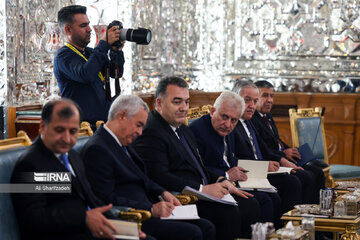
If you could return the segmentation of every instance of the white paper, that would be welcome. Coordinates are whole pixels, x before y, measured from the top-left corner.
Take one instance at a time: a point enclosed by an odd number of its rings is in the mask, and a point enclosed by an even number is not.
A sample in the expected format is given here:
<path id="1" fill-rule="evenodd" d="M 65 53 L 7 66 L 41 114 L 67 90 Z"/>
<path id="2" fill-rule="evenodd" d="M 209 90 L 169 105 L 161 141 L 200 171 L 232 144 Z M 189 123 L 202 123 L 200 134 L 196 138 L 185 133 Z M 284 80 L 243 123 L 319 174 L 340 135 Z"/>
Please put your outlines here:
<path id="1" fill-rule="evenodd" d="M 256 191 L 254 190 L 258 191 L 272 193 L 277 193 L 277 192 L 276 188 L 270 188 L 266 189 L 260 188 L 255 189 L 253 188 L 245 188 L 239 187 L 240 190 L 247 191 Z"/>
<path id="2" fill-rule="evenodd" d="M 245 181 L 238 181 L 238 183 L 240 187 L 240 189 L 244 188 L 257 189 L 276 189 L 275 187 L 271 185 L 267 178 L 268 169 L 269 163 L 269 161 L 247 160 L 238 160 L 238 166 L 243 168 L 248 171 L 247 173 L 248 179 Z"/>
<path id="3" fill-rule="evenodd" d="M 262 188 L 264 189 L 273 188 L 273 187 L 268 180 L 269 179 L 263 178 L 249 178 L 245 181 L 239 181 L 239 184 L 240 188 L 253 188 L 255 189 Z"/>
<path id="4" fill-rule="evenodd" d="M 109 222 L 114 226 L 117 231 L 118 232 L 113 234 L 115 238 L 120 239 L 138 240 L 139 238 L 139 233 L 138 224 L 134 222 L 125 221 L 121 220 L 108 219 Z"/>
<path id="5" fill-rule="evenodd" d="M 184 194 L 191 194 L 197 196 L 199 200 L 202 200 L 216 202 L 231 205 L 237 205 L 237 203 L 233 197 L 229 194 L 225 195 L 222 199 L 219 199 L 208 194 L 200 192 L 188 186 L 186 186 L 182 192 Z"/>
<path id="6" fill-rule="evenodd" d="M 179 206 L 175 206 L 175 207 L 172 213 L 169 217 L 161 217 L 161 219 L 172 220 L 193 220 L 200 219 L 200 217 L 198 215 L 197 208 L 195 204 L 191 204 L 189 205 Z"/>
<path id="7" fill-rule="evenodd" d="M 292 169 L 294 168 L 286 167 L 281 167 L 275 172 L 268 172 L 268 175 L 272 175 L 283 174 L 290 174 Z"/>

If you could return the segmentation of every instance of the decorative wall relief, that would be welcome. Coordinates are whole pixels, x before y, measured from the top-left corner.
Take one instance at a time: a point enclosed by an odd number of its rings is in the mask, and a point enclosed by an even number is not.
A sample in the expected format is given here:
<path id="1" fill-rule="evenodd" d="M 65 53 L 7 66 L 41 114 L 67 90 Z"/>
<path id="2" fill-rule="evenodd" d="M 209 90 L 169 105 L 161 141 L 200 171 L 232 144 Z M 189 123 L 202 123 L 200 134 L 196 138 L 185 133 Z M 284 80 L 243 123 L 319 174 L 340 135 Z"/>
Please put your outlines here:
<path id="1" fill-rule="evenodd" d="M 5 1 L 1 1 L 0 4 L 0 106 L 4 106 L 6 103 L 6 99 L 7 83 L 6 78 L 7 80 L 6 57 L 6 18 Z"/>
<path id="2" fill-rule="evenodd" d="M 153 37 L 150 44 L 144 47 L 127 41 L 123 50 L 126 58 L 125 69 L 121 84 L 124 93 L 154 91 L 158 81 L 164 76 L 174 74 L 184 77 L 189 83 L 192 89 L 215 91 L 231 88 L 234 80 L 238 78 L 256 79 L 266 79 L 273 82 L 277 91 L 338 92 L 360 92 L 360 74 L 359 70 L 360 56 L 360 29 L 359 0 L 339 1 L 307 0 L 246 0 L 242 1 L 230 0 L 196 0 L 192 1 L 152 0 L 116 0 L 5 0 L 1 9 L 0 21 L 7 22 L 0 27 L 0 63 L 6 57 L 6 64 L 0 70 L 0 103 L 12 106 L 39 103 L 52 94 L 57 94 L 58 89 L 52 71 L 52 60 L 55 49 L 61 45 L 57 33 L 51 36 L 48 44 L 50 23 L 56 21 L 57 11 L 63 6 L 76 3 L 87 6 L 91 25 L 107 25 L 113 20 L 120 20 L 126 28 L 151 28 Z M 94 30 L 91 46 L 95 46 L 96 38 Z"/>
<path id="3" fill-rule="evenodd" d="M 191 88 L 209 91 L 217 91 L 231 88 L 236 78 L 256 79 L 267 79 L 274 83 L 277 91 L 338 92 L 360 92 L 359 83 L 359 61 L 360 45 L 359 32 L 360 28 L 359 1 L 327 1 L 317 0 L 313 1 L 297 0 L 293 1 L 277 0 L 239 1 L 231 0 L 215 1 L 211 0 L 185 1 L 180 2 L 155 0 L 150 2 L 137 1 L 132 7 L 134 24 L 151 28 L 153 32 L 153 40 L 149 46 L 133 48 L 132 90 L 144 92 L 151 91 L 162 76 L 172 74 L 180 75 L 187 79 Z"/>
<path id="4" fill-rule="evenodd" d="M 62 45 L 59 29 L 57 26 L 57 13 L 60 7 L 73 3 L 69 0 L 7 0 L 5 5 L 6 13 L 6 25 L 7 29 L 6 33 L 7 65 L 7 106 L 18 106 L 32 104 L 42 103 L 51 93 L 50 89 L 56 84 L 53 77 L 52 66 L 53 57 L 55 53 Z"/>

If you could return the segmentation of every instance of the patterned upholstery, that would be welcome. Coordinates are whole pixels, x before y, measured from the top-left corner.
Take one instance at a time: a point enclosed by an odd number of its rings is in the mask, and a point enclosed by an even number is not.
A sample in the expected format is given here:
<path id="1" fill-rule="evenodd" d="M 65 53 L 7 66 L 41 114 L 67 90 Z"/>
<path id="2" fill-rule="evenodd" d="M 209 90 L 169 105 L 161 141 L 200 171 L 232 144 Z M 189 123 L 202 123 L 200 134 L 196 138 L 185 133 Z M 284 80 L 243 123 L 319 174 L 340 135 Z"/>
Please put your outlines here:
<path id="1" fill-rule="evenodd" d="M 328 157 L 324 124 L 324 118 L 321 114 L 321 108 L 306 108 L 302 109 L 298 109 L 297 111 L 294 109 L 289 109 L 290 121 L 292 137 L 293 146 L 297 147 L 305 143 L 308 143 L 314 154 L 317 159 L 322 160 L 328 163 Z M 336 184 L 332 181 L 345 180 L 353 180 L 360 179 L 360 167 L 348 165 L 335 164 L 330 166 L 330 170 L 328 182 L 327 186 L 332 187 Z"/>
<path id="2" fill-rule="evenodd" d="M 309 117 L 307 118 L 298 118 L 297 121 L 298 136 L 299 142 L 299 146 L 304 145 L 302 144 L 308 143 L 310 147 L 313 151 L 314 156 L 318 159 L 320 159 L 326 161 L 325 152 L 325 150 L 322 131 L 320 129 L 321 126 L 320 117 Z"/>

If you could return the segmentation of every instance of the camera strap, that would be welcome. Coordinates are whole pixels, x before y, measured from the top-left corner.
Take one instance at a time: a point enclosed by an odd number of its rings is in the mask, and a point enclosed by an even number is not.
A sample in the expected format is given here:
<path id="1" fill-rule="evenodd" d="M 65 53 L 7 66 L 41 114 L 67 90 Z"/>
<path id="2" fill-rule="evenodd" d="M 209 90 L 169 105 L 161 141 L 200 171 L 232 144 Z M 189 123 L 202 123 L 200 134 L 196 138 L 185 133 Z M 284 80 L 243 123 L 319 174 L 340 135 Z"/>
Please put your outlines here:
<path id="1" fill-rule="evenodd" d="M 110 78 L 110 68 L 109 64 L 107 64 L 104 69 L 105 75 L 105 100 L 109 101 L 113 100 L 111 99 L 111 95 Z"/>
<path id="2" fill-rule="evenodd" d="M 115 59 L 115 76 L 114 75 L 115 79 L 115 93 L 116 93 L 114 97 L 114 98 L 118 96 L 119 94 L 120 96 L 121 90 L 119 80 L 120 76 L 120 72 L 118 64 L 119 60 L 119 52 L 116 52 Z"/>
<path id="3" fill-rule="evenodd" d="M 88 60 L 80 51 L 70 44 L 66 42 L 65 45 L 66 46 L 69 48 L 84 59 L 85 61 L 89 61 Z M 101 72 L 99 72 L 98 75 L 101 81 L 104 81 L 104 78 Z"/>

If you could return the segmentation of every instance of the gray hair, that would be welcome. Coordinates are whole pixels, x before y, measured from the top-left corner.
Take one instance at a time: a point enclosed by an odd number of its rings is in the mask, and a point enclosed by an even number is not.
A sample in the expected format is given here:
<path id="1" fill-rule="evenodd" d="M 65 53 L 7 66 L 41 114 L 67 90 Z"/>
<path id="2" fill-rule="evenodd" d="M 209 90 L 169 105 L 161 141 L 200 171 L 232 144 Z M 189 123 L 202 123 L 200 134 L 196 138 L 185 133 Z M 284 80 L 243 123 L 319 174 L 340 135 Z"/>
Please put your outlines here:
<path id="1" fill-rule="evenodd" d="M 252 81 L 248 80 L 240 80 L 235 83 L 233 89 L 231 90 L 237 94 L 241 95 L 242 90 L 245 88 L 251 88 L 258 89 L 258 88 Z"/>
<path id="2" fill-rule="evenodd" d="M 120 111 L 125 110 L 129 118 L 133 117 L 135 115 L 139 112 L 141 106 L 142 107 L 143 107 L 146 112 L 149 112 L 149 108 L 147 104 L 139 97 L 135 95 L 119 95 L 114 101 L 111 105 L 108 116 L 108 120 L 114 120 L 116 116 Z"/>
<path id="3" fill-rule="evenodd" d="M 231 91 L 223 91 L 220 95 L 215 101 L 213 107 L 217 110 L 221 108 L 225 103 L 228 104 L 235 109 L 240 109 L 241 111 L 241 116 L 243 115 L 245 108 L 245 104 L 244 100 L 240 95 L 235 93 Z"/>

